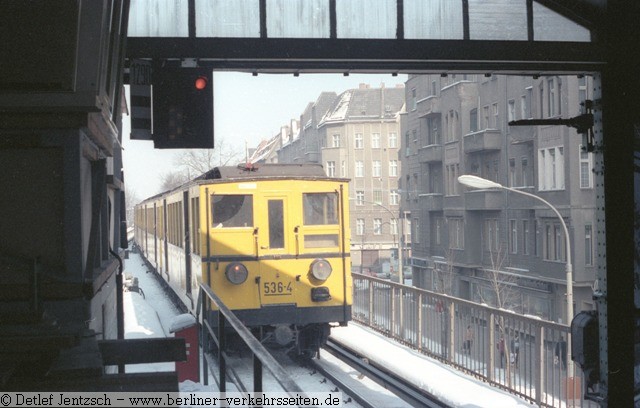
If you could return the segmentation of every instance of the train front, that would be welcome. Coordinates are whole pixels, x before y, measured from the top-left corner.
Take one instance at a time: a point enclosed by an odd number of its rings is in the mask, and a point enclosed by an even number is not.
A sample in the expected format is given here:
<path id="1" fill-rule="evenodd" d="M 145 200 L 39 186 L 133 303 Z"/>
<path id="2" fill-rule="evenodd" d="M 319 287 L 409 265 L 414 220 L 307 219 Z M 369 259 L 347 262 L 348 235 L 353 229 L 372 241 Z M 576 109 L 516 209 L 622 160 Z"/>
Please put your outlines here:
<path id="1" fill-rule="evenodd" d="M 313 355 L 326 340 L 332 323 L 344 325 L 351 318 L 352 284 L 350 273 L 348 195 L 348 180 L 325 178 L 294 178 L 264 180 L 256 179 L 237 182 L 220 183 L 202 187 L 209 214 L 204 216 L 208 224 L 206 231 L 208 246 L 204 248 L 203 277 L 223 301 L 248 327 L 262 327 L 264 337 L 296 350 L 298 354 Z"/>

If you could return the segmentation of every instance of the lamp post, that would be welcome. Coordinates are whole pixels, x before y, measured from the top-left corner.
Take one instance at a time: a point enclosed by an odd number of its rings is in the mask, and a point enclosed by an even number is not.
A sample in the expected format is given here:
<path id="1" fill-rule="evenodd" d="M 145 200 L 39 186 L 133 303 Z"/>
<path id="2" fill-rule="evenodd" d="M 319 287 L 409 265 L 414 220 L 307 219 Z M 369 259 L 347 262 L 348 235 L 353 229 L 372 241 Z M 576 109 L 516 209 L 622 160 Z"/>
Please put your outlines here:
<path id="1" fill-rule="evenodd" d="M 472 175 L 463 175 L 458 177 L 458 182 L 466 186 L 479 189 L 489 189 L 493 188 L 506 190 L 533 198 L 542 202 L 550 208 L 556 215 L 559 219 L 564 230 L 565 236 L 567 254 L 566 267 L 566 287 L 567 301 L 567 324 L 570 325 L 574 314 L 573 303 L 573 285 L 570 238 L 566 224 L 563 218 L 559 212 L 551 203 L 536 195 L 523 191 L 504 186 L 496 182 Z M 567 338 L 567 374 L 572 377 L 573 367 L 573 362 L 571 359 L 571 333 L 569 332 Z"/>
<path id="2" fill-rule="evenodd" d="M 399 283 L 404 285 L 403 273 L 404 271 L 403 266 L 402 241 L 402 237 L 400 237 L 398 249 L 398 262 L 400 271 L 399 272 Z M 398 219 L 392 210 L 385 206 L 379 203 L 362 199 L 353 198 L 349 198 L 350 201 L 353 201 L 366 203 L 376 205 L 390 213 L 392 219 L 396 221 L 396 227 L 398 224 Z M 362 264 L 362 254 L 361 256 L 361 266 Z M 395 243 L 395 236 L 394 238 L 394 245 Z"/>

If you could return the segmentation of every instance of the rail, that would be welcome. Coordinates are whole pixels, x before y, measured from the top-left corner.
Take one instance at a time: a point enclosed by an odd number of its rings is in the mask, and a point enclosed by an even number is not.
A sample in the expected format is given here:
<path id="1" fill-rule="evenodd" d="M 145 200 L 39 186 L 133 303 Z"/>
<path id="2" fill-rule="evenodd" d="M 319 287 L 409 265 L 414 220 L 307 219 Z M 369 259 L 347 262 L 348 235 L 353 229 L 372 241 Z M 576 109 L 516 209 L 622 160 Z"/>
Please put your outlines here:
<path id="1" fill-rule="evenodd" d="M 379 331 L 427 355 L 459 369 L 482 380 L 520 396 L 539 406 L 548 407 L 578 406 L 583 407 L 598 406 L 583 399 L 583 372 L 574 365 L 573 372 L 567 372 L 566 341 L 570 327 L 565 325 L 490 307 L 461 299 L 360 274 L 353 273 L 354 296 L 353 301 L 353 320 Z"/>
<path id="2" fill-rule="evenodd" d="M 329 338 L 323 349 L 362 373 L 364 373 L 371 379 L 392 392 L 412 406 L 426 408 L 449 408 L 450 406 L 438 400 L 435 396 L 397 375 L 386 370 L 383 366 L 373 362 L 365 362 L 357 353 L 346 346 Z M 351 388 L 346 384 L 341 382 L 341 380 L 325 370 L 318 364 L 314 366 L 326 376 L 331 378 L 331 381 L 346 389 Z M 358 395 L 352 388 L 348 393 L 353 396 L 356 401 L 365 408 L 375 407 L 367 401 L 365 396 Z"/>
<path id="3" fill-rule="evenodd" d="M 253 354 L 253 368 L 254 392 L 258 393 L 262 392 L 262 377 L 263 367 L 269 371 L 285 392 L 294 397 L 298 395 L 304 396 L 305 392 L 296 384 L 284 369 L 264 347 L 254 335 L 234 314 L 211 289 L 206 283 L 201 283 L 198 298 L 196 316 L 201 325 L 201 345 L 204 353 L 211 348 L 211 341 L 216 343 L 218 354 L 220 392 L 226 392 L 226 367 L 224 355 L 225 343 L 225 338 L 224 334 L 228 324 L 236 333 Z M 203 384 L 208 386 L 208 360 L 203 358 Z M 213 326 L 216 321 L 217 326 Z"/>

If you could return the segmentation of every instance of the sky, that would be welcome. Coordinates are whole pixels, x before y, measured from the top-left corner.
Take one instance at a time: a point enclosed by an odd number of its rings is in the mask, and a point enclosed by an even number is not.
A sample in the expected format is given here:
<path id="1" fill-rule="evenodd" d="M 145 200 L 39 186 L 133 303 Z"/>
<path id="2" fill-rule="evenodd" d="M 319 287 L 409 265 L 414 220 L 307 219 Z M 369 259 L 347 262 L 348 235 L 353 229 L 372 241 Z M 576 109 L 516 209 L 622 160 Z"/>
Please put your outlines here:
<path id="1" fill-rule="evenodd" d="M 384 336 L 350 321 L 347 327 L 332 328 L 331 337 L 357 351 L 363 356 L 403 375 L 403 377 L 427 390 L 452 407 L 479 408 L 530 408 L 531 404 L 522 399 L 487 384 L 395 342 Z M 144 297 L 134 292 L 124 292 L 125 338 L 171 337 L 170 327 L 172 323 L 181 318 L 179 312 L 166 297 L 152 274 L 148 272 L 139 254 L 131 252 L 129 258 L 125 260 L 125 275 L 139 278 L 139 286 L 143 289 Z M 358 381 L 358 391 L 380 407 L 405 408 L 409 406 L 371 380 L 322 351 L 320 361 L 324 368 L 333 372 L 344 378 L 349 377 Z M 319 374 L 311 375 L 308 368 L 295 369 L 288 366 L 287 371 L 304 392 L 323 392 L 336 388 L 328 381 L 323 383 Z M 127 365 L 126 372 L 144 372 L 173 371 L 176 363 Z M 190 380 L 180 383 L 180 392 L 218 392 L 211 377 L 208 387 Z M 265 375 L 263 380 L 265 391 L 278 390 L 271 376 Z M 252 378 L 241 378 L 245 384 L 252 384 Z M 343 405 L 353 408 L 360 407 L 356 402 Z"/>
<path id="2" fill-rule="evenodd" d="M 271 138 L 279 132 L 281 126 L 289 124 L 291 119 L 298 119 L 310 101 L 315 102 L 320 93 L 326 91 L 333 91 L 339 94 L 348 89 L 357 88 L 360 83 L 366 83 L 373 87 L 379 87 L 383 82 L 386 87 L 393 87 L 406 81 L 407 75 L 394 76 L 379 74 L 353 74 L 346 76 L 339 74 L 302 74 L 298 77 L 288 74 L 260 74 L 254 77 L 251 73 L 228 72 L 214 72 L 214 139 L 223 139 L 225 144 L 233 146 L 239 152 L 244 153 L 246 144 L 249 148 L 257 146 L 261 140 Z M 161 176 L 175 169 L 175 154 L 180 151 L 154 149 L 151 141 L 130 140 L 129 117 L 125 117 L 123 128 L 123 156 L 126 188 L 129 194 L 133 194 L 139 199 L 144 199 L 160 192 Z"/>

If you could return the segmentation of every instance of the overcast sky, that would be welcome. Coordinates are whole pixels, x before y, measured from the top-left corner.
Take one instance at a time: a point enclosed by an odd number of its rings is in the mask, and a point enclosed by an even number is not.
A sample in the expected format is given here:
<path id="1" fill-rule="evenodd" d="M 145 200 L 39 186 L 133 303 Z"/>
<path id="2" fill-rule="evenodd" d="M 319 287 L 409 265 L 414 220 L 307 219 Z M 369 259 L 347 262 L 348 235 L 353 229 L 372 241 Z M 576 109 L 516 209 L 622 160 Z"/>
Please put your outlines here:
<path id="1" fill-rule="evenodd" d="M 270 138 L 279 132 L 281 126 L 288 124 L 292 118 L 298 119 L 309 102 L 314 102 L 322 91 L 333 91 L 339 94 L 348 89 L 357 88 L 360 83 L 366 83 L 373 87 L 379 87 L 383 82 L 387 88 L 406 82 L 405 75 L 353 74 L 346 77 L 340 74 L 302 74 L 298 77 L 288 74 L 261 74 L 255 77 L 250 74 L 242 73 L 216 72 L 214 76 L 214 129 L 216 141 L 220 137 L 243 153 L 246 142 L 249 147 L 256 147 L 261 140 Z M 130 130 L 128 116 L 123 128 L 124 167 L 127 189 L 131 189 L 140 200 L 160 192 L 161 175 L 171 171 L 175 168 L 174 157 L 177 151 L 153 149 L 152 141 L 130 141 L 129 136 Z"/>

